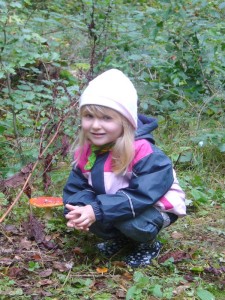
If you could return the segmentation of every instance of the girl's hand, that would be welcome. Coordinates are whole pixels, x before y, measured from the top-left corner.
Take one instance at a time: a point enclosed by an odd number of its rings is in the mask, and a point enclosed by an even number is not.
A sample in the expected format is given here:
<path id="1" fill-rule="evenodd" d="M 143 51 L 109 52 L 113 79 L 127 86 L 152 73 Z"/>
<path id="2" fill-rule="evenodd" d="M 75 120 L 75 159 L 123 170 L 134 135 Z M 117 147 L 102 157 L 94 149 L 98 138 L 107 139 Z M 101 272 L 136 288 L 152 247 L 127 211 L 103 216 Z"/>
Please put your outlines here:
<path id="1" fill-rule="evenodd" d="M 67 222 L 67 226 L 70 227 L 74 227 L 75 229 L 88 231 L 90 226 L 96 221 L 95 215 L 93 209 L 91 205 L 81 206 L 82 207 L 77 206 L 73 206 L 68 204 L 65 207 L 71 211 L 66 215 L 66 217 L 69 221 Z"/>
<path id="2" fill-rule="evenodd" d="M 67 222 L 67 226 L 70 227 L 74 227 L 73 219 L 74 220 L 76 219 L 79 218 L 80 214 L 77 214 L 76 212 L 76 208 L 78 208 L 78 206 L 74 206 L 72 205 L 66 204 L 66 208 L 70 211 L 65 217 L 70 221 Z"/>

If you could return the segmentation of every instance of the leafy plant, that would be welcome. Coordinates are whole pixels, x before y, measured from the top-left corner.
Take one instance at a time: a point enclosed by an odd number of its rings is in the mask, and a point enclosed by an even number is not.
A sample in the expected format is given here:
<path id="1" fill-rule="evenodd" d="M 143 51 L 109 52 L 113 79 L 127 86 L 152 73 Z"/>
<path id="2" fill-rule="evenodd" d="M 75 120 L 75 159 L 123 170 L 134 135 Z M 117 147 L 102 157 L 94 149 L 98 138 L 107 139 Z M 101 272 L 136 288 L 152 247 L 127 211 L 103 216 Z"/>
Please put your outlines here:
<path id="1" fill-rule="evenodd" d="M 46 1 L 0 1 L 0 159 L 0 208 L 3 212 L 11 203 L 17 192 L 21 190 L 21 184 L 11 184 L 13 179 L 24 183 L 27 177 L 23 173 L 24 167 L 38 163 L 32 172 L 32 179 L 24 194 L 8 219 L 9 227 L 1 227 L 1 252 L 6 248 L 21 253 L 19 270 L 15 264 L 15 255 L 4 251 L 0 271 L 1 280 L 0 293 L 2 298 L 13 297 L 28 299 L 34 297 L 78 299 L 109 299 L 113 297 L 132 299 L 180 299 L 184 298 L 209 299 L 223 299 L 222 281 L 224 258 L 221 243 L 224 201 L 224 117 L 224 83 L 225 60 L 224 28 L 225 6 L 222 0 L 207 1 L 203 0 L 185 1 L 146 1 L 121 0 L 81 1 L 64 0 Z M 192 205 L 187 217 L 168 228 L 160 238 L 164 241 L 163 255 L 168 254 L 170 258 L 162 263 L 155 261 L 149 268 L 133 271 L 120 264 L 97 257 L 93 249 L 95 238 L 65 228 L 65 220 L 61 219 L 62 211 L 56 211 L 53 219 L 45 224 L 48 237 L 41 245 L 52 249 L 43 249 L 34 242 L 28 244 L 32 251 L 21 248 L 24 242 L 20 239 L 28 234 L 21 231 L 20 225 L 30 212 L 26 201 L 31 193 L 60 195 L 70 167 L 69 147 L 78 133 L 77 102 L 83 88 L 95 75 L 110 68 L 121 68 L 132 80 L 138 91 L 140 112 L 154 116 L 158 119 L 160 128 L 155 134 L 156 142 L 171 158 L 177 171 L 179 180 L 187 195 L 188 204 Z M 98 265 L 107 266 L 108 272 L 103 274 L 95 273 Z M 171 254 L 185 252 L 184 260 L 175 260 Z M 30 275 L 32 271 L 33 283 L 24 283 Z M 54 245 L 47 242 L 49 238 L 55 241 Z M 120 287 L 123 293 L 117 294 Z M 59 246 L 56 250 L 55 243 Z"/>

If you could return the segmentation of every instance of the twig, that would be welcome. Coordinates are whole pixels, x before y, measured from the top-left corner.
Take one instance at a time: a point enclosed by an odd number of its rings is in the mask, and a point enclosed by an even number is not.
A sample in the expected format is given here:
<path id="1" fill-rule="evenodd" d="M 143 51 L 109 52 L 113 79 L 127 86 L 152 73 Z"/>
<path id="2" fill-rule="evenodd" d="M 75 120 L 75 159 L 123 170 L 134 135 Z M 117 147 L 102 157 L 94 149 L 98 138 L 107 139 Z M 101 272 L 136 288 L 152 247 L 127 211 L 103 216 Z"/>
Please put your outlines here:
<path id="1" fill-rule="evenodd" d="M 94 273 L 92 274 L 83 274 L 85 275 L 79 274 L 73 274 L 72 273 L 71 278 L 77 278 L 75 277 L 82 278 L 112 278 L 112 275 L 110 274 L 106 274 L 102 275 L 104 274 L 98 274 Z"/>
<path id="2" fill-rule="evenodd" d="M 65 286 L 70 276 L 72 268 L 70 268 L 65 280 L 62 286 L 62 288 Z"/>
<path id="3" fill-rule="evenodd" d="M 9 98 L 12 100 L 13 104 L 12 108 L 13 120 L 13 125 L 14 133 L 16 138 L 16 142 L 18 149 L 19 155 L 22 162 L 23 164 L 24 162 L 24 158 L 22 150 L 21 143 L 19 139 L 19 134 L 17 126 L 17 118 L 14 105 L 15 103 L 14 99 L 12 95 L 11 82 L 10 75 L 11 74 L 7 73 L 7 85 Z"/>
<path id="4" fill-rule="evenodd" d="M 71 110 L 69 110 L 61 119 L 58 124 L 56 129 L 55 133 L 45 148 L 41 151 L 37 160 L 34 164 L 31 171 L 26 180 L 21 190 L 15 199 L 3 215 L 0 219 L 0 222 L 1 224 L 8 215 L 19 200 L 21 197 L 31 177 L 39 162 L 42 158 L 44 154 L 56 138 L 59 132 L 59 130 L 62 124 Z M 71 105 L 71 108 L 77 105 L 78 102 L 77 101 Z"/>
<path id="5" fill-rule="evenodd" d="M 213 95 L 208 99 L 203 104 L 198 114 L 197 121 L 196 131 L 197 130 L 199 130 L 200 124 L 201 116 L 205 108 L 216 95 L 217 97 L 217 93 L 216 93 Z"/>
<path id="6" fill-rule="evenodd" d="M 22 195 L 31 177 L 33 172 L 37 166 L 39 161 L 39 159 L 38 159 L 33 166 L 31 171 L 26 180 L 23 186 L 23 187 L 15 199 L 3 215 L 0 220 L 0 223 L 2 223 L 7 216 L 11 211 Z"/>
<path id="7" fill-rule="evenodd" d="M 2 227 L 2 225 L 0 225 L 0 229 L 2 234 L 7 238 L 10 243 L 13 243 L 12 239 L 6 235 L 5 231 Z"/>

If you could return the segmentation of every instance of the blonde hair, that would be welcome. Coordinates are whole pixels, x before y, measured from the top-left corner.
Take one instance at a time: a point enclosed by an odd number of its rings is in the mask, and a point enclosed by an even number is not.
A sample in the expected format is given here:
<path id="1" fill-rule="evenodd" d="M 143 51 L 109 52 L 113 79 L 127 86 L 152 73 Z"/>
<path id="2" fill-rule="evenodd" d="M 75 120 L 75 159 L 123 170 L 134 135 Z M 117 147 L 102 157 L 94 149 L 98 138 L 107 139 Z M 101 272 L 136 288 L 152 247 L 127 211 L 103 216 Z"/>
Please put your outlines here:
<path id="1" fill-rule="evenodd" d="M 134 157 L 134 143 L 135 129 L 127 119 L 117 111 L 113 110 L 118 117 L 118 119 L 121 123 L 123 130 L 122 134 L 115 142 L 112 148 L 112 169 L 115 174 L 124 174 L 127 170 Z M 81 119 L 86 112 L 99 116 L 103 114 L 108 114 L 109 116 L 113 109 L 98 105 L 86 105 L 81 107 L 80 114 Z M 84 133 L 81 126 L 79 135 L 73 146 L 73 152 L 78 149 L 82 149 L 83 146 L 88 142 Z M 78 164 L 82 154 L 82 151 L 78 151 L 78 155 L 74 162 L 75 166 Z"/>

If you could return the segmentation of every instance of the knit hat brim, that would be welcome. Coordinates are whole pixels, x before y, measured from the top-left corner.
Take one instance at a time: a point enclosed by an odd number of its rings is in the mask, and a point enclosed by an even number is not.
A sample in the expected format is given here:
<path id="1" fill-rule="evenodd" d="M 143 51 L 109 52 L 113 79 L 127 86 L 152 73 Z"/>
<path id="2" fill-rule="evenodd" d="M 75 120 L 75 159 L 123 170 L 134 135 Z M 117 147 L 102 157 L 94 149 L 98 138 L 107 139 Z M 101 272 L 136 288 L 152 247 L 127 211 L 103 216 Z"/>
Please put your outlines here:
<path id="1" fill-rule="evenodd" d="M 80 108 L 85 105 L 99 105 L 107 107 L 113 109 L 121 114 L 131 123 L 134 128 L 137 128 L 137 95 L 136 90 L 133 85 L 129 78 L 120 71 L 116 69 L 112 69 L 103 73 L 92 80 L 84 91 L 80 98 Z"/>
<path id="2" fill-rule="evenodd" d="M 80 108 L 85 105 L 98 105 L 106 107 L 114 110 L 118 112 L 124 116 L 133 126 L 135 129 L 137 126 L 136 121 L 130 113 L 124 107 L 124 106 L 117 102 L 116 102 L 113 100 L 104 96 L 90 97 L 87 96 L 89 95 L 84 95 L 86 96 L 82 98 L 82 105 L 80 105 Z"/>

